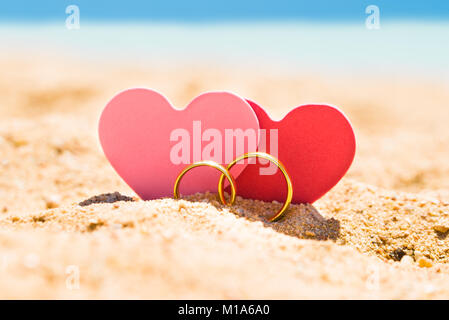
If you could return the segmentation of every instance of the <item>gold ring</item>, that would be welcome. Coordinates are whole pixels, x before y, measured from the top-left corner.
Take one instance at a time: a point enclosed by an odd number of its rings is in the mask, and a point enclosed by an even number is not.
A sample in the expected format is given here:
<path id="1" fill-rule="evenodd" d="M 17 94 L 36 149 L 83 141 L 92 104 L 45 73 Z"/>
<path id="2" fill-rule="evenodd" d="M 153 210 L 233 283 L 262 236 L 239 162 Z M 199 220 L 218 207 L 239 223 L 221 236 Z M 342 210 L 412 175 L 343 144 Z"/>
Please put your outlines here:
<path id="1" fill-rule="evenodd" d="M 237 162 L 245 159 L 253 157 L 266 159 L 273 163 L 280 169 L 284 176 L 287 183 L 287 198 L 282 207 L 273 217 L 269 219 L 270 222 L 274 221 L 278 219 L 282 216 L 289 206 L 291 202 L 293 194 L 293 189 L 291 181 L 286 169 L 282 163 L 276 158 L 269 154 L 261 152 L 250 152 L 252 153 L 247 153 L 237 158 L 230 163 L 227 167 L 228 172 Z M 222 186 L 224 178 L 224 173 L 220 177 L 218 190 L 221 194 L 224 191 Z M 220 198 L 224 195 L 220 194 Z"/>
<path id="2" fill-rule="evenodd" d="M 222 173 L 221 177 L 226 177 L 230 183 L 231 189 L 231 198 L 229 203 L 227 203 L 224 197 L 222 179 L 219 181 L 221 182 L 218 187 L 218 191 L 221 202 L 225 205 L 231 205 L 234 203 L 236 195 L 236 187 L 235 181 L 233 177 L 226 168 L 216 162 L 212 161 L 200 161 L 192 164 L 183 169 L 176 179 L 174 186 L 174 198 L 177 199 L 179 198 L 179 185 L 180 181 L 185 174 L 190 170 L 196 167 L 203 166 L 207 166 L 212 167 L 218 170 Z"/>

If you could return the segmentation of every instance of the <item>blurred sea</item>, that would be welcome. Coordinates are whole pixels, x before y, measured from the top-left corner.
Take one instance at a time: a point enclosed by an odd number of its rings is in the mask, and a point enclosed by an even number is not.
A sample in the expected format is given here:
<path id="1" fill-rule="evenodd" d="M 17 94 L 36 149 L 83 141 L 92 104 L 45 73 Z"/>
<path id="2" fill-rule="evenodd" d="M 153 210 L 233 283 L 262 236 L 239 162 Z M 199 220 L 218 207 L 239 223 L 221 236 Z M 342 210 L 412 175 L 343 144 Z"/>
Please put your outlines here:
<path id="1" fill-rule="evenodd" d="M 241 64 L 258 68 L 273 67 L 293 71 L 302 70 L 351 75 L 358 72 L 367 75 L 386 74 L 436 76 L 445 80 L 449 79 L 449 21 L 429 22 L 398 21 L 381 23 L 379 30 L 368 30 L 363 21 L 356 23 L 280 22 L 224 23 L 117 23 L 82 23 L 79 30 L 67 30 L 64 21 L 58 24 L 27 23 L 17 24 L 12 23 L 0 24 L 0 49 L 5 53 L 19 51 L 32 56 L 36 54 L 45 54 L 63 57 L 80 57 L 84 58 L 150 64 L 160 64 L 167 63 L 174 66 L 192 62 L 215 65 Z"/>

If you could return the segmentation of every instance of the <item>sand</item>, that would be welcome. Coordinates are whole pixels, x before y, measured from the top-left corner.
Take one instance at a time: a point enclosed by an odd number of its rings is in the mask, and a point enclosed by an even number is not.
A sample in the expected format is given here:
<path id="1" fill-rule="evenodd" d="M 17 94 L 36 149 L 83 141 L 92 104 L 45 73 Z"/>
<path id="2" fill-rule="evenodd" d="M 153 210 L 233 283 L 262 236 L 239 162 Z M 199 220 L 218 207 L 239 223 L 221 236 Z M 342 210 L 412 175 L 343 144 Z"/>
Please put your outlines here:
<path id="1" fill-rule="evenodd" d="M 31 60 L 18 56 L 0 56 L 0 169 L 0 298 L 287 298 L 396 298 L 449 298 L 449 131 L 447 127 L 447 102 L 449 98 L 449 85 L 437 79 L 353 76 L 342 79 L 317 75 L 270 71 L 264 74 L 254 70 L 198 67 L 168 68 L 69 61 L 37 57 Z M 328 102 L 340 107 L 352 121 L 357 137 L 357 153 L 353 166 L 338 185 L 313 205 L 293 205 L 282 221 L 271 223 L 264 218 L 281 205 L 239 198 L 233 207 L 220 206 L 215 194 L 197 194 L 181 199 L 140 200 L 112 169 L 102 153 L 96 134 L 98 117 L 104 105 L 116 92 L 129 87 L 143 85 L 159 90 L 167 95 L 176 106 L 183 106 L 203 90 L 230 90 L 259 102 L 279 118 L 295 105 L 308 102 Z"/>

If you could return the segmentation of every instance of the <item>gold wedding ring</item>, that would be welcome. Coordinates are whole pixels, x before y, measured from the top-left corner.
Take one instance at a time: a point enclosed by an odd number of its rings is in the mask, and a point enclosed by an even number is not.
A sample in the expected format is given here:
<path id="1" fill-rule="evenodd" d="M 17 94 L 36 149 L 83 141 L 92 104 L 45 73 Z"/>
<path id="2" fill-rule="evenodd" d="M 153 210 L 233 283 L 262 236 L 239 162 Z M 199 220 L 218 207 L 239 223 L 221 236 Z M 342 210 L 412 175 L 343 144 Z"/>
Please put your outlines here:
<path id="1" fill-rule="evenodd" d="M 216 162 L 212 161 L 200 161 L 192 164 L 183 169 L 176 179 L 174 186 L 174 198 L 177 199 L 179 198 L 179 185 L 182 178 L 187 172 L 196 167 L 203 166 L 208 166 L 219 170 L 222 174 L 220 178 L 220 182 L 218 186 L 218 192 L 221 202 L 225 205 L 231 205 L 234 203 L 236 195 L 236 187 L 235 181 L 233 177 L 226 168 Z M 231 189 L 231 198 L 228 204 L 226 200 L 224 196 L 223 187 L 223 180 L 225 176 L 230 183 Z"/>
<path id="2" fill-rule="evenodd" d="M 262 158 L 268 160 L 277 166 L 281 170 L 287 183 L 287 197 L 284 204 L 281 208 L 273 217 L 269 218 L 270 223 L 271 222 L 275 221 L 281 217 L 288 208 L 291 202 L 293 194 L 293 189 L 292 185 L 291 180 L 287 171 L 283 164 L 276 158 L 269 154 L 261 152 L 250 152 L 252 153 L 247 153 L 237 158 L 230 163 L 226 168 L 228 173 L 233 166 L 238 162 L 245 159 L 254 157 L 258 158 Z M 223 181 L 226 174 L 222 174 L 220 177 L 218 190 L 220 194 L 220 198 L 223 198 Z M 232 188 L 232 183 L 230 188 L 234 191 Z"/>
<path id="3" fill-rule="evenodd" d="M 231 205 L 234 203 L 236 196 L 236 184 L 235 180 L 229 171 L 238 162 L 248 158 L 262 158 L 268 160 L 277 166 L 283 174 L 287 184 L 287 197 L 282 207 L 273 217 L 269 218 L 270 222 L 276 221 L 285 213 L 292 201 L 293 191 L 292 183 L 289 175 L 283 164 L 276 158 L 269 154 L 261 152 L 250 152 L 252 153 L 247 153 L 233 160 L 226 168 L 214 161 L 202 161 L 196 162 L 184 168 L 175 180 L 174 189 L 174 198 L 179 199 L 179 185 L 182 178 L 187 172 L 196 167 L 203 166 L 208 166 L 219 170 L 222 174 L 220 177 L 218 184 L 218 192 L 221 202 L 225 205 Z M 224 195 L 223 186 L 225 176 L 230 183 L 231 189 L 231 200 L 227 203 Z"/>

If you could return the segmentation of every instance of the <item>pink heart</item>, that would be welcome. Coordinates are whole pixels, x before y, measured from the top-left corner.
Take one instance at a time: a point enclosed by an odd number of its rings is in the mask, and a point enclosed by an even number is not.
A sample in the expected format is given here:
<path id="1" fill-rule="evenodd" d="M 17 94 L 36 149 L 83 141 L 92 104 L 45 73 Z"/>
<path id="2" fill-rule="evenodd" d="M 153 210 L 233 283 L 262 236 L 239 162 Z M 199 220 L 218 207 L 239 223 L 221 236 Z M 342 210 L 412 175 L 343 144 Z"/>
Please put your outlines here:
<path id="1" fill-rule="evenodd" d="M 201 160 L 214 160 L 225 165 L 241 153 L 257 151 L 257 137 L 259 126 L 257 118 L 253 110 L 245 100 L 231 93 L 223 92 L 204 93 L 196 98 L 183 110 L 176 110 L 163 95 L 148 89 L 138 88 L 124 91 L 118 94 L 107 104 L 100 118 L 99 129 L 100 141 L 105 154 L 113 167 L 126 183 L 144 200 L 173 196 L 173 186 L 176 178 L 183 168 L 189 164 Z M 220 174 L 218 170 L 206 167 L 198 167 L 182 179 L 180 190 L 182 194 L 188 194 L 216 190 Z M 235 137 L 226 141 L 226 130 L 253 130 L 256 136 L 256 145 L 247 144 L 239 151 Z M 246 165 L 242 164 L 233 173 L 236 178 Z"/>
<path id="2" fill-rule="evenodd" d="M 349 168 L 355 155 L 355 136 L 350 123 L 344 114 L 335 107 L 327 105 L 303 105 L 291 110 L 281 121 L 275 121 L 271 119 L 265 110 L 252 101 L 247 100 L 256 113 L 259 121 L 260 129 L 266 129 L 266 148 L 263 147 L 263 138 L 260 143 L 260 151 L 266 151 L 274 155 L 270 142 L 270 129 L 278 129 L 278 158 L 285 166 L 290 176 L 293 186 L 293 203 L 313 203 L 333 187 L 342 178 Z M 279 170 L 273 175 L 261 175 L 259 169 L 263 167 L 268 167 L 268 164 L 249 164 L 237 178 L 238 194 L 246 198 L 258 199 L 266 201 L 276 200 L 283 203 L 286 198 L 286 185 L 284 177 Z"/>

